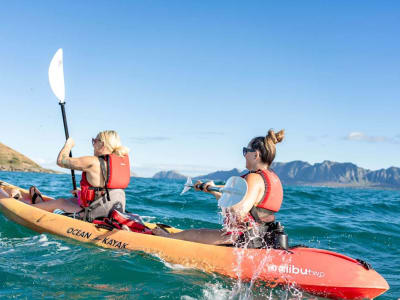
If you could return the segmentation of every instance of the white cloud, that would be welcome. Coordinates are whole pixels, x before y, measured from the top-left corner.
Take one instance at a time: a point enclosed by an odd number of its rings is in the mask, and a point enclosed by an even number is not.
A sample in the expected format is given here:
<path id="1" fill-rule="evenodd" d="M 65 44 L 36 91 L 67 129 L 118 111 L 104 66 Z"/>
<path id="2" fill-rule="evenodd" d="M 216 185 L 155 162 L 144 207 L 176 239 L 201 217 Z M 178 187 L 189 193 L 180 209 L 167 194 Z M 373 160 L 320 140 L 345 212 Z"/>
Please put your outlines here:
<path id="1" fill-rule="evenodd" d="M 400 136 L 398 135 L 394 137 L 377 136 L 373 136 L 367 135 L 361 132 L 351 132 L 344 138 L 345 140 L 354 141 L 360 141 L 372 143 L 400 143 Z"/>
<path id="2" fill-rule="evenodd" d="M 362 140 L 366 137 L 365 136 L 363 133 L 359 132 L 350 132 L 352 133 L 348 134 L 347 139 L 350 140 Z"/>

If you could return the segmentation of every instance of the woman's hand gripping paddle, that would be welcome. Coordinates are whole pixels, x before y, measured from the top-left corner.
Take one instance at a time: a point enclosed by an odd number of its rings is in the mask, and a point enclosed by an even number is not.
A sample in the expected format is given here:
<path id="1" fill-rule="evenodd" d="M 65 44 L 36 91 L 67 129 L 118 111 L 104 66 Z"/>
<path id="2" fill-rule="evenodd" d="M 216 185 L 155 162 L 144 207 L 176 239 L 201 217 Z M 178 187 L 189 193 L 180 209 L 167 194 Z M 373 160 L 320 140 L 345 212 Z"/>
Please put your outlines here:
<path id="1" fill-rule="evenodd" d="M 232 206 L 238 203 L 243 199 L 247 192 L 248 187 L 246 182 L 243 178 L 236 176 L 231 176 L 227 181 L 224 187 L 208 187 L 207 190 L 212 191 L 221 192 L 222 194 L 221 198 L 218 201 L 218 205 L 222 208 L 227 208 Z M 182 195 L 188 191 L 189 189 L 194 187 L 194 186 L 190 177 L 188 177 L 181 194 Z"/>
<path id="2" fill-rule="evenodd" d="M 55 54 L 50 64 L 48 73 L 50 86 L 53 92 L 58 100 L 61 107 L 62 114 L 66 141 L 69 137 L 67 122 L 65 110 L 65 87 L 64 83 L 63 60 L 63 52 L 61 47 Z M 77 190 L 74 170 L 71 170 L 72 181 L 73 185 L 73 190 Z M 72 152 L 70 152 L 68 157 L 72 157 Z"/>

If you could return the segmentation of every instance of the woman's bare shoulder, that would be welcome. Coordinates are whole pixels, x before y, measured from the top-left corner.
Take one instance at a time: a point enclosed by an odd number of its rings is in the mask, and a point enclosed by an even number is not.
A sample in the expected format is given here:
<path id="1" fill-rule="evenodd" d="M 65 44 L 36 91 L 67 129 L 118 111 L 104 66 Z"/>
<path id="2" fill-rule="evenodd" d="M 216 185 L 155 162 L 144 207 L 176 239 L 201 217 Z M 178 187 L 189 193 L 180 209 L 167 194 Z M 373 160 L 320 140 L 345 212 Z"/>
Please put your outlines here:
<path id="1" fill-rule="evenodd" d="M 259 184 L 259 183 L 263 184 L 264 183 L 263 179 L 261 175 L 256 173 L 249 173 L 246 177 L 245 179 L 248 184 Z"/>

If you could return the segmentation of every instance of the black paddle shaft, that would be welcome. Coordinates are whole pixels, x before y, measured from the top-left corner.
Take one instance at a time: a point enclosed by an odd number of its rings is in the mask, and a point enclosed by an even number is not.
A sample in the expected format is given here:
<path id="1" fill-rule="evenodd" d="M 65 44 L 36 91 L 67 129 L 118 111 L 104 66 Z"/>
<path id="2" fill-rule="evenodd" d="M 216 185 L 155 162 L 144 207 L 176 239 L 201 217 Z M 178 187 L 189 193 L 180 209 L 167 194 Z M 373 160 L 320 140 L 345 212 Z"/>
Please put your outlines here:
<path id="1" fill-rule="evenodd" d="M 59 103 L 60 104 L 62 113 L 64 127 L 66 140 L 69 138 L 68 128 L 66 116 L 65 109 L 65 102 Z M 73 186 L 73 190 L 75 190 L 77 189 L 76 184 L 75 174 L 74 170 L 71 170 L 72 182 Z M 72 151 L 70 151 L 69 156 L 70 157 L 72 157 Z"/>
<path id="2" fill-rule="evenodd" d="M 221 192 L 221 187 L 211 187 L 213 186 L 209 187 L 206 189 L 209 191 Z M 199 189 L 203 191 L 206 183 L 204 183 L 206 182 L 202 183 L 199 185 L 198 186 Z"/>

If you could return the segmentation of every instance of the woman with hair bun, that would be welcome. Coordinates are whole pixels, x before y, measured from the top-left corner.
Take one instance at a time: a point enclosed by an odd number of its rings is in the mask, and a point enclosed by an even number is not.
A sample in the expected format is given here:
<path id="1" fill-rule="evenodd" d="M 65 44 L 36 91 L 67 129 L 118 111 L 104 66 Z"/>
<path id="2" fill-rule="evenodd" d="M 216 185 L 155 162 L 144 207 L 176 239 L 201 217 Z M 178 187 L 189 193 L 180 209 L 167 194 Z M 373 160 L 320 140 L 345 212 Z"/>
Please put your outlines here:
<path id="1" fill-rule="evenodd" d="M 108 130 L 97 133 L 96 138 L 92 138 L 92 144 L 94 151 L 92 156 L 86 156 L 74 158 L 68 156 L 75 143 L 71 137 L 66 141 L 57 158 L 57 165 L 68 169 L 82 171 L 82 178 L 80 182 L 80 190 L 73 191 L 71 192 L 79 197 L 66 199 L 62 198 L 44 202 L 38 189 L 33 185 L 29 190 L 31 199 L 27 199 L 31 204 L 44 210 L 61 214 L 73 215 L 78 218 L 92 222 L 95 218 L 104 217 L 108 217 L 109 213 L 114 209 L 124 212 L 126 202 L 124 189 L 128 186 L 130 179 L 130 169 L 128 153 L 130 150 L 122 145 L 118 133 L 112 130 Z"/>
<path id="2" fill-rule="evenodd" d="M 243 155 L 246 161 L 246 167 L 249 172 L 242 177 L 246 180 L 248 186 L 248 190 L 245 196 L 241 201 L 230 208 L 229 211 L 225 211 L 224 228 L 220 230 L 210 229 L 200 229 L 186 230 L 178 233 L 168 234 L 160 228 L 153 229 L 154 234 L 172 238 L 202 243 L 219 245 L 230 244 L 241 245 L 245 244 L 249 247 L 263 247 L 268 246 L 269 242 L 264 238 L 267 232 L 271 227 L 275 220 L 274 214 L 279 211 L 283 198 L 283 191 L 281 183 L 278 177 L 270 168 L 276 154 L 276 144 L 281 142 L 284 137 L 284 129 L 276 133 L 272 130 L 269 130 L 266 136 L 255 137 L 248 143 L 247 147 L 243 147 Z M 221 197 L 221 193 L 213 191 L 208 191 L 208 187 L 215 186 L 212 181 L 204 183 L 198 181 L 195 185 L 195 190 L 206 192 L 212 194 L 218 199 Z"/>

